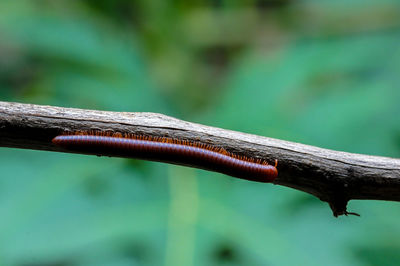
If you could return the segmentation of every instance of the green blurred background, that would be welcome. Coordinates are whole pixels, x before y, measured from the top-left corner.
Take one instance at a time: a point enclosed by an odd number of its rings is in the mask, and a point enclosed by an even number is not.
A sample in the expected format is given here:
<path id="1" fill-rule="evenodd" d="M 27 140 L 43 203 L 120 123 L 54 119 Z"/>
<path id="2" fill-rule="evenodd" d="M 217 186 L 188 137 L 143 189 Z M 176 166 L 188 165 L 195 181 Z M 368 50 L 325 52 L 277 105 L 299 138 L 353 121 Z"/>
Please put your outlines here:
<path id="1" fill-rule="evenodd" d="M 52 1 L 0 0 L 0 100 L 116 111 L 144 111 L 159 112 L 189 121 L 344 151 L 395 157 L 400 157 L 400 2 L 361 0 L 344 1 L 314 0 L 234 0 L 158 1 L 154 0 L 80 1 L 63 0 Z M 307 194 L 283 187 L 237 180 L 220 174 L 176 166 L 122 159 L 0 148 L 0 265 L 263 265 L 398 265 L 400 261 L 400 204 L 391 202 L 351 201 L 348 210 L 359 212 L 362 216 L 333 218 L 328 205 Z"/>

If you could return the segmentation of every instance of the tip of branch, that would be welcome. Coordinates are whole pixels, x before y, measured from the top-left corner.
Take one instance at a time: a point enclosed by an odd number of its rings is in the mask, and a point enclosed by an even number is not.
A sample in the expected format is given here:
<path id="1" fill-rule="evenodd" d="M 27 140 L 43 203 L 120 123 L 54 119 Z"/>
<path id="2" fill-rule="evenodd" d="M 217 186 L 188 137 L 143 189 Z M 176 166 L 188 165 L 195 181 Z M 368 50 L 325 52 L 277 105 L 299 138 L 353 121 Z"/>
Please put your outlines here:
<path id="1" fill-rule="evenodd" d="M 352 215 L 360 217 L 360 214 L 353 212 L 348 212 L 347 210 L 347 206 L 348 200 L 346 199 L 335 199 L 328 202 L 335 218 L 341 215 L 347 215 L 345 216 Z"/>
<path id="2" fill-rule="evenodd" d="M 345 215 L 347 216 L 348 215 L 352 215 L 360 217 L 360 214 L 353 212 L 348 212 L 346 211 Z"/>

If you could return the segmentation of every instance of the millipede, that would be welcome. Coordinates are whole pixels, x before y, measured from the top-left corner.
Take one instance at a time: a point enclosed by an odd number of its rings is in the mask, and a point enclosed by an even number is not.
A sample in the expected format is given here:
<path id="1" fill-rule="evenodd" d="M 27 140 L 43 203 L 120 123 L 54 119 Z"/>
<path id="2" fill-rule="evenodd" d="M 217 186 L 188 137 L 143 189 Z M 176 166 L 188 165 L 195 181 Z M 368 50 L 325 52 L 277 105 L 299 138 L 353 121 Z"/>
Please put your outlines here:
<path id="1" fill-rule="evenodd" d="M 57 136 L 52 139 L 53 144 L 67 151 L 76 152 L 101 156 L 110 156 L 131 158 L 162 162 L 193 167 L 225 174 L 231 176 L 252 181 L 262 182 L 266 183 L 271 182 L 278 176 L 277 165 L 277 159 L 274 165 L 269 164 L 264 160 L 243 156 L 229 152 L 223 148 L 201 143 L 166 137 L 159 137 L 131 134 L 114 133 L 93 131 L 94 132 L 85 132 L 65 133 Z"/>

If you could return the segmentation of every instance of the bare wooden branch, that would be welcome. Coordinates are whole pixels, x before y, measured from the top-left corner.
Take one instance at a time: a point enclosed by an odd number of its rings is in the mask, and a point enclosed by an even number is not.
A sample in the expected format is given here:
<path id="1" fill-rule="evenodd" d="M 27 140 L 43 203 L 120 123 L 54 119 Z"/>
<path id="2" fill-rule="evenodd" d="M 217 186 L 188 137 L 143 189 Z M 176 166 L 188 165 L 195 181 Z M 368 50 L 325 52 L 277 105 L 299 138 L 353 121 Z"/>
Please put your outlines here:
<path id="1" fill-rule="evenodd" d="M 400 159 L 363 155 L 330 150 L 296 143 L 248 134 L 187 122 L 163 115 L 154 113 L 135 113 L 99 111 L 36 105 L 5 102 L 0 102 L 0 146 L 53 151 L 61 151 L 50 142 L 54 136 L 66 131 L 88 131 L 92 130 L 160 136 L 189 140 L 222 147 L 231 152 L 250 157 L 265 159 L 272 162 L 277 158 L 279 162 L 278 167 L 279 175 L 274 183 L 307 192 L 329 203 L 335 216 L 347 214 L 346 207 L 348 201 L 352 199 L 363 199 L 400 201 Z"/>

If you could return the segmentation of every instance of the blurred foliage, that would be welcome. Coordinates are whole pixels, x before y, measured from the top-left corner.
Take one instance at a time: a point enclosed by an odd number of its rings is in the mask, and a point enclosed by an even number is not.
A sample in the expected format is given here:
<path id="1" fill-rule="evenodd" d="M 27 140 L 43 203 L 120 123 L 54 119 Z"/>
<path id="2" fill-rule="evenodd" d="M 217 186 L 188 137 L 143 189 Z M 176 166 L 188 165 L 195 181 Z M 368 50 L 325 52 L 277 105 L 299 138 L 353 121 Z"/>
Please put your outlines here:
<path id="1" fill-rule="evenodd" d="M 400 1 L 258 0 L 234 1 L 219 0 L 173 1 L 138 0 L 96 1 L 1 0 L 0 5 L 0 100 L 108 110 L 161 112 L 188 120 L 241 131 L 346 151 L 396 157 L 400 157 L 400 89 Z M 361 218 L 349 217 L 333 218 L 327 205 L 306 194 L 283 187 L 253 183 L 199 170 L 139 161 L 2 148 L 0 152 L 0 265 L 374 265 L 398 265 L 400 245 L 400 205 L 388 202 L 350 202 L 349 208 L 362 214 Z"/>

